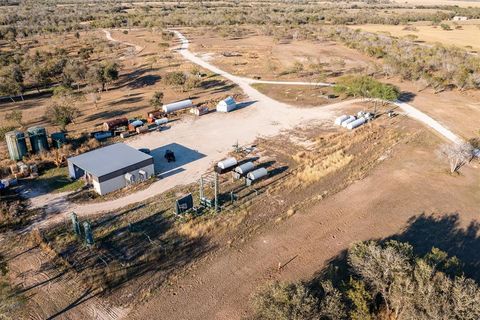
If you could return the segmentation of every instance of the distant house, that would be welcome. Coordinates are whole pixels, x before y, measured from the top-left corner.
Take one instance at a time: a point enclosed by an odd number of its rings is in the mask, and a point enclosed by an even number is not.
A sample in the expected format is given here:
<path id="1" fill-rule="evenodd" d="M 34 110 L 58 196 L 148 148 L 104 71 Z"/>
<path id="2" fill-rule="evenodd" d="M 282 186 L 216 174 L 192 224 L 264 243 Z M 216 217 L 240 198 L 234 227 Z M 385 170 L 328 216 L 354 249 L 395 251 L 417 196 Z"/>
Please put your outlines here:
<path id="1" fill-rule="evenodd" d="M 468 17 L 464 16 L 456 16 L 451 20 L 456 21 L 464 21 L 468 20 Z"/>
<path id="2" fill-rule="evenodd" d="M 154 175 L 154 161 L 153 157 L 122 143 L 118 143 L 91 151 L 74 157 L 68 158 L 68 165 L 70 177 L 74 179 L 83 178 L 89 183 L 93 184 L 95 191 L 101 195 L 104 195 L 127 186 L 136 182 L 145 180 Z"/>

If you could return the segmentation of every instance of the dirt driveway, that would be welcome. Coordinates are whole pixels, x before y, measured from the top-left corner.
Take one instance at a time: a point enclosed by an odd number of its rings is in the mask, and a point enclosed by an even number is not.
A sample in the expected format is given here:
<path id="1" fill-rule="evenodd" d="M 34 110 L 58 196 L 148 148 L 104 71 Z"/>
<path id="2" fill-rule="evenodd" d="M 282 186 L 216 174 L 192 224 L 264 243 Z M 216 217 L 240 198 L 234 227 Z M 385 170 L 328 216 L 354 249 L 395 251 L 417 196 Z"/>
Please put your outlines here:
<path id="1" fill-rule="evenodd" d="M 431 154 L 439 140 L 424 130 L 428 142 L 404 144 L 368 177 L 352 185 L 345 190 L 320 202 L 307 211 L 295 215 L 284 223 L 274 226 L 270 231 L 260 234 L 245 244 L 233 243 L 233 248 L 216 258 L 204 261 L 184 277 L 176 279 L 168 289 L 161 290 L 152 300 L 129 315 L 134 319 L 158 318 L 160 314 L 162 319 L 240 319 L 249 313 L 249 300 L 253 292 L 268 281 L 309 279 L 331 259 L 347 248 L 352 242 L 385 237 L 409 231 L 422 243 L 437 245 L 435 241 L 446 241 L 449 236 L 445 230 L 445 240 L 441 237 L 430 239 L 428 234 L 419 234 L 412 230 L 416 224 L 414 216 L 434 214 L 439 218 L 446 214 L 447 219 L 453 219 L 451 213 L 459 213 L 459 223 L 463 227 L 478 217 L 477 201 L 480 197 L 478 182 L 480 177 L 478 168 L 466 167 L 462 176 L 451 176 L 440 170 L 444 164 L 432 158 Z M 464 255 L 467 244 L 461 244 L 453 254 Z M 432 232 L 442 233 L 434 223 L 424 227 Z M 278 265 L 290 262 L 279 272 Z"/>

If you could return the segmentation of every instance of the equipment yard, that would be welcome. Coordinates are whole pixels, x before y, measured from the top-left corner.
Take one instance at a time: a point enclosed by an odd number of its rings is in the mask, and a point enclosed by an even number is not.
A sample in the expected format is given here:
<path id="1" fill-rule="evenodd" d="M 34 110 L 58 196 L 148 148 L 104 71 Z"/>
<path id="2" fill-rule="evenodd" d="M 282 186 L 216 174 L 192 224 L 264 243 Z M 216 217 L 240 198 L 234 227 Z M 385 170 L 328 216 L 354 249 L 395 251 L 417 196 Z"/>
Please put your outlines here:
<path id="1" fill-rule="evenodd" d="M 466 1 L 450 1 L 459 7 L 436 4 L 426 7 L 392 1 L 347 3 L 279 1 L 238 3 L 233 1 L 99 3 L 86 0 L 81 5 L 62 0 L 41 4 L 31 23 L 29 2 L 4 6 L 0 0 L 0 17 L 9 28 L 0 29 L 0 319 L 119 319 L 332 320 L 363 319 L 396 320 L 425 319 L 474 319 L 478 314 L 480 267 L 479 203 L 480 199 L 480 59 L 476 52 L 480 45 L 472 36 L 480 10 Z M 39 26 L 54 12 L 59 16 L 55 29 Z M 386 290 L 374 287 L 387 273 L 391 279 Z M 401 292 L 401 311 L 397 309 L 393 292 Z M 445 305 L 440 308 L 434 302 L 440 291 Z M 6 18 L 13 15 L 26 26 Z"/>

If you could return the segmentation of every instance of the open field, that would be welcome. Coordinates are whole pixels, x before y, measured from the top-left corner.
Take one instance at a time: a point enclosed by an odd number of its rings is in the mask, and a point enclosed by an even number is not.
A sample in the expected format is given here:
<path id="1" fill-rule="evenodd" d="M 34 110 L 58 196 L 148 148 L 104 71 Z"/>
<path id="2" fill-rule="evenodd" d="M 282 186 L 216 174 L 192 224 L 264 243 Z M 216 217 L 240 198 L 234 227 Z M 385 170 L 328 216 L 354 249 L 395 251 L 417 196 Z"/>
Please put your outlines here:
<path id="1" fill-rule="evenodd" d="M 242 36 L 222 36 L 217 32 L 213 32 L 206 29 L 196 30 L 185 30 L 186 35 L 192 43 L 191 49 L 204 59 L 211 62 L 221 68 L 236 75 L 252 78 L 259 77 L 264 80 L 294 80 L 315 82 L 319 81 L 332 80 L 342 74 L 356 72 L 367 69 L 374 60 L 360 54 L 354 50 L 327 40 L 323 41 L 296 41 L 292 39 L 277 39 L 273 36 L 257 35 L 255 29 L 246 28 Z"/>
<path id="2" fill-rule="evenodd" d="M 450 301 L 458 320 L 480 318 L 477 298 L 480 293 L 480 235 L 479 231 L 480 163 L 473 148 L 480 148 L 480 61 L 477 57 L 480 9 L 436 5 L 477 5 L 477 1 L 436 1 L 435 6 L 417 8 L 411 3 L 272 0 L 146 1 L 48 0 L 32 11 L 30 1 L 13 8 L 0 6 L 0 132 L 41 124 L 51 133 L 60 129 L 72 105 L 79 111 L 66 127 L 71 142 L 55 151 L 32 155 L 22 160 L 39 168 L 39 176 L 16 174 L 11 161 L 0 155 L 0 177 L 19 177 L 17 185 L 0 184 L 0 318 L 13 319 L 124 320 L 149 319 L 188 320 L 369 319 L 387 320 L 436 319 L 433 301 Z M 146 120 L 148 111 L 182 99 L 192 99 L 195 105 L 206 106 L 210 111 L 200 117 L 186 110 L 166 114 L 169 123 L 127 138 L 113 137 L 99 143 L 88 134 L 101 129 L 104 121 L 119 117 Z M 95 173 L 91 162 L 72 168 L 80 179 L 70 180 L 65 158 L 120 141 L 151 156 L 132 150 L 132 163 L 115 169 L 117 157 L 130 161 L 130 154 L 103 154 L 100 158 L 113 160 L 108 174 Z M 367 275 L 354 270 L 351 250 L 359 242 L 375 240 L 382 245 L 392 239 L 412 244 L 400 245 L 383 255 L 360 250 L 374 282 L 388 281 L 388 291 L 366 281 Z M 238 165 L 250 162 L 268 173 L 258 180 L 236 179 L 232 172 L 214 174 L 218 161 L 234 156 Z M 267 312 L 259 313 L 258 291 L 277 280 L 289 290 L 263 297 Z M 433 26 L 456 15 L 469 15 L 470 20 L 450 32 Z M 338 115 L 363 116 L 364 123 L 352 130 L 333 124 Z M 121 188 L 101 197 L 90 184 L 93 179 Z M 232 95 L 238 103 L 232 112 L 216 112 L 217 102 Z M 53 105 L 64 107 L 55 126 L 44 112 Z M 194 207 L 187 211 L 175 201 L 190 193 Z M 393 312 L 392 293 L 406 313 Z M 433 297 L 429 289 L 435 281 L 443 295 Z M 176 154 L 174 161 L 165 156 L 168 149 Z M 404 316 L 413 310 L 424 317 Z M 424 290 L 410 290 L 421 283 Z M 454 282 L 466 286 L 446 286 Z"/>
<path id="3" fill-rule="evenodd" d="M 480 7 L 480 1 L 476 0 L 465 1 L 459 0 L 405 0 L 407 1 L 399 0 L 395 0 L 393 1 L 400 4 L 419 5 L 428 5 L 432 6 L 439 5 L 453 6 L 466 7 L 466 8 L 471 7 Z"/>
<path id="4" fill-rule="evenodd" d="M 292 44 L 285 44 L 275 43 L 273 37 L 267 37 L 263 36 L 260 42 L 256 36 L 246 36 L 240 39 L 226 39 L 218 35 L 205 33 L 205 36 L 195 36 L 202 32 L 193 32 L 192 49 L 199 57 L 213 63 L 217 63 L 223 68 L 241 76 L 255 76 L 265 79 L 273 79 L 284 80 L 286 76 L 295 79 L 315 81 L 307 76 L 302 77 L 301 72 L 283 75 L 279 71 L 291 69 L 295 57 L 299 61 L 313 61 L 325 63 L 321 73 L 325 81 L 335 81 L 337 76 L 372 69 L 374 64 L 381 62 L 340 44 L 328 41 L 328 46 L 322 46 L 322 42 L 314 42 L 308 41 L 309 45 L 296 46 Z M 394 77 L 380 80 L 397 85 L 411 104 L 434 118 L 466 139 L 470 139 L 478 134 L 479 126 L 475 120 L 480 116 L 480 93 L 476 90 L 461 91 L 455 90 L 448 90 L 438 93 L 429 88 L 425 88 L 420 84 L 407 81 L 400 81 Z M 308 105 L 314 104 L 314 100 L 323 101 L 323 97 L 312 97 L 313 92 L 306 91 L 310 98 L 306 100 L 299 95 L 291 98 L 285 90 L 290 90 L 294 92 L 304 91 L 305 89 L 297 89 L 286 86 L 260 86 L 260 90 L 270 94 L 281 101 L 297 104 L 304 102 Z M 224 58 L 221 54 L 227 47 L 234 48 L 236 52 L 243 52 L 243 59 L 248 63 L 244 66 L 238 67 L 235 62 L 235 58 Z M 259 52 L 249 58 L 248 52 L 258 42 L 262 43 L 264 51 L 276 52 L 275 60 L 264 58 Z M 255 73 L 246 73 L 243 69 L 250 65 L 256 66 Z M 268 66 L 269 60 L 276 63 L 277 72 L 272 72 Z M 300 98 L 300 103 L 294 101 Z M 296 50 L 299 46 L 302 50 Z M 306 69 L 309 63 L 305 63 Z M 282 58 L 278 56 L 283 56 L 288 58 Z"/>
<path id="5" fill-rule="evenodd" d="M 461 22 L 456 23 L 451 21 L 446 22 L 453 30 L 444 30 L 439 26 L 414 25 L 415 30 L 409 30 L 405 26 L 399 25 L 359 25 L 354 27 L 370 32 L 381 33 L 385 33 L 395 37 L 407 37 L 411 36 L 415 37 L 415 41 L 430 44 L 441 43 L 448 46 L 456 46 L 471 51 L 476 52 L 480 50 L 480 41 L 478 41 L 478 37 L 480 30 L 480 21 L 477 20 L 471 24 L 464 24 Z M 459 29 L 455 27 L 459 25 Z"/>
<path id="6" fill-rule="evenodd" d="M 93 34 L 95 38 L 103 41 L 112 53 L 107 59 L 116 59 L 121 62 L 121 67 L 119 80 L 108 91 L 102 92 L 96 106 L 88 93 L 78 105 L 80 115 L 68 129 L 72 135 L 99 130 L 104 121 L 117 117 L 135 117 L 146 118 L 146 112 L 152 110 L 149 101 L 155 91 L 163 91 L 165 102 L 177 101 L 191 97 L 195 103 L 207 103 L 211 100 L 217 99 L 240 92 L 232 84 L 211 75 L 203 81 L 202 87 L 186 92 L 182 88 L 167 86 L 162 80 L 167 72 L 178 70 L 190 71 L 193 65 L 184 61 L 180 61 L 166 49 L 158 44 L 166 42 L 161 40 L 159 33 L 143 30 L 136 30 L 126 35 L 119 31 L 113 31 L 112 35 L 120 40 L 129 41 L 143 48 L 140 53 L 136 54 L 126 45 L 108 42 L 102 30 Z M 0 126 L 10 125 L 3 115 L 13 110 L 21 110 L 24 116 L 23 122 L 25 127 L 36 125 L 45 126 L 50 133 L 59 129 L 48 123 L 44 117 L 45 110 L 50 101 L 51 93 L 37 94 L 33 93 L 32 96 L 25 95 L 25 101 L 21 101 L 19 96 L 14 103 L 6 99 L 0 105 Z M 70 51 L 76 50 L 75 43 L 73 35 L 67 35 L 62 42 Z M 41 49 L 62 39 L 48 38 L 40 42 L 40 46 L 31 49 Z M 81 37 L 91 37 L 91 35 L 81 35 Z M 126 54 L 129 59 L 124 59 Z"/>

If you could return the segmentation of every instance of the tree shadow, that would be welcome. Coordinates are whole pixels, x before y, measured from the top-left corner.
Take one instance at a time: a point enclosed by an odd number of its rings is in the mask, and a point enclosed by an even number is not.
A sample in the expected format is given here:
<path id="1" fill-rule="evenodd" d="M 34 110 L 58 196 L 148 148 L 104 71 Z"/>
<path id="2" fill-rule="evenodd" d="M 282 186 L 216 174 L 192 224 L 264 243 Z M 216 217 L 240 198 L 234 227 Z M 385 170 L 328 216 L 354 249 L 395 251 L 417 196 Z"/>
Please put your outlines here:
<path id="1" fill-rule="evenodd" d="M 395 240 L 409 243 L 413 246 L 414 252 L 417 256 L 423 256 L 429 252 L 435 247 L 445 252 L 451 257 L 455 256 L 462 262 L 462 269 L 466 277 L 474 279 L 478 283 L 480 283 L 480 223 L 476 220 L 472 220 L 465 229 L 460 226 L 460 214 L 455 212 L 441 215 L 428 215 L 424 213 L 414 216 L 409 219 L 407 227 L 400 233 L 381 239 L 371 239 L 381 243 L 391 240 Z M 315 274 L 311 281 L 309 281 L 309 286 L 314 290 L 319 289 L 320 282 L 325 279 L 331 280 L 334 285 L 340 288 L 348 282 L 349 272 L 349 268 L 347 260 L 347 250 L 342 250 L 339 254 L 329 260 L 324 268 Z"/>
<path id="2" fill-rule="evenodd" d="M 398 99 L 399 100 L 403 102 L 409 102 L 413 101 L 416 96 L 416 94 L 411 92 L 406 91 L 402 91 Z"/>
<path id="3" fill-rule="evenodd" d="M 136 107 L 123 109 L 111 110 L 107 110 L 103 111 L 90 115 L 85 118 L 85 121 L 106 120 L 110 119 L 111 118 L 118 117 L 122 116 L 131 112 L 135 112 L 144 109 L 141 105 Z"/>
<path id="4" fill-rule="evenodd" d="M 146 75 L 138 78 L 130 82 L 128 85 L 129 88 L 136 89 L 154 85 L 159 81 L 161 80 L 161 77 L 157 75 Z"/>

